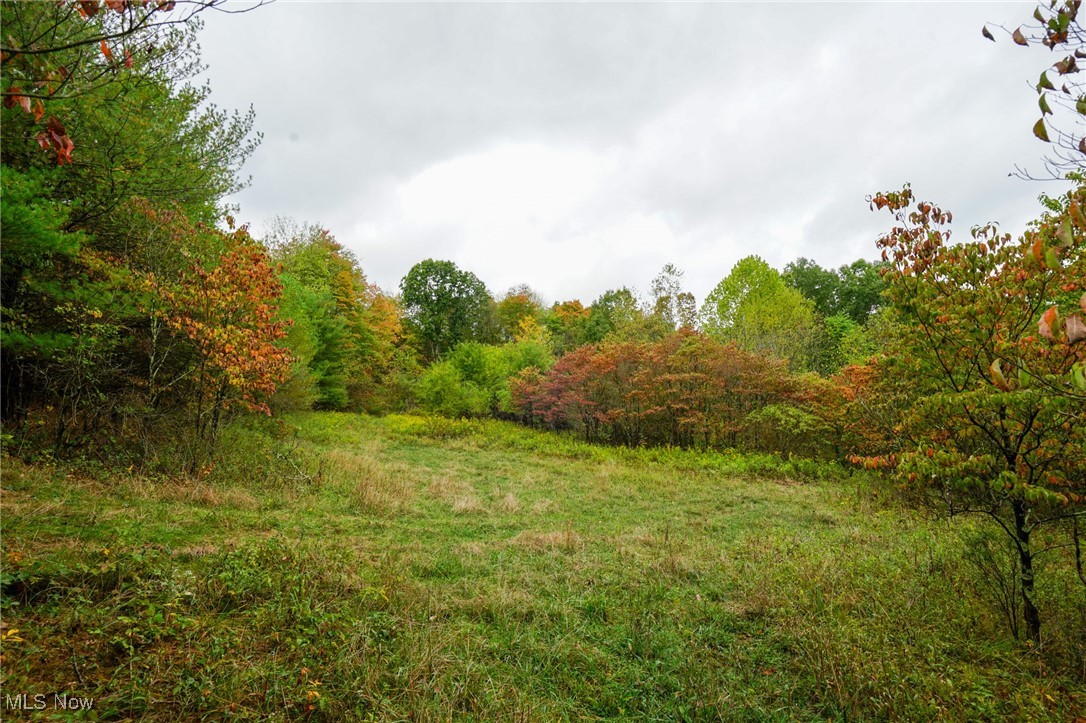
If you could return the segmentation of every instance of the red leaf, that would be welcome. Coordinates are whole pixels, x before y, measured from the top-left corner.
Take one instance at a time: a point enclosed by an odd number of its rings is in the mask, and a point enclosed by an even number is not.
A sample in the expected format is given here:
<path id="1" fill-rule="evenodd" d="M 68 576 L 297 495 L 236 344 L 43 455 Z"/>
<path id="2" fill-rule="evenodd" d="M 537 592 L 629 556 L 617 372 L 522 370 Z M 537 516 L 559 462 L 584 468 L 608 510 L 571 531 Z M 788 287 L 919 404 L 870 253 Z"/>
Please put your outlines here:
<path id="1" fill-rule="evenodd" d="M 133 58 L 132 54 L 130 50 L 126 49 L 124 55 L 124 64 L 126 68 L 133 68 Z"/>
<path id="2" fill-rule="evenodd" d="M 104 39 L 100 43 L 101 51 L 103 55 L 109 62 L 113 62 L 112 52 Z"/>
<path id="3" fill-rule="evenodd" d="M 43 102 L 39 99 L 35 99 L 32 112 L 35 118 L 35 121 L 40 121 L 45 112 L 45 108 Z"/>
<path id="4" fill-rule="evenodd" d="M 99 9 L 99 3 L 95 0 L 79 0 L 78 9 L 81 15 L 86 18 L 95 16 Z"/>

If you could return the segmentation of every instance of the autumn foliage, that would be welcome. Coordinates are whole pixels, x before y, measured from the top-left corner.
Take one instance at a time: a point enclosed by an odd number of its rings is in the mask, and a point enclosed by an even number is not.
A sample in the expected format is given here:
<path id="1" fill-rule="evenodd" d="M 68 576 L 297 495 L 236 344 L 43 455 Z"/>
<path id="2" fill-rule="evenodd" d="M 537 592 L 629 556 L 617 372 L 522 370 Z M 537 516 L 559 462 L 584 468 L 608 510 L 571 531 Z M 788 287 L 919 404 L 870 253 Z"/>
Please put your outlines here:
<path id="1" fill-rule="evenodd" d="M 562 356 L 547 374 L 527 369 L 512 383 L 513 403 L 528 422 L 556 429 L 572 429 L 587 440 L 629 445 L 666 445 L 697 448 L 758 447 L 759 443 L 751 434 L 751 413 L 773 404 L 797 405 L 800 391 L 796 380 L 788 375 L 786 362 L 746 352 L 731 344 L 722 344 L 693 331 L 682 331 L 657 342 L 612 342 L 582 346 Z"/>

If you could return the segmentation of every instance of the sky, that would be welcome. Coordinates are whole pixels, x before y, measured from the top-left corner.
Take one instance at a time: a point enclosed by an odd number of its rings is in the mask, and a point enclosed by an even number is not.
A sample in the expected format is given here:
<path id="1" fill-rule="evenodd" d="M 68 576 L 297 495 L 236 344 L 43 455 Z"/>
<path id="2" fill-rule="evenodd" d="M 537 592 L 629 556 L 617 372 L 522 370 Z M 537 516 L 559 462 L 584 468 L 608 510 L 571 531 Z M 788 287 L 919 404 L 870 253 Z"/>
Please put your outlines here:
<path id="1" fill-rule="evenodd" d="M 667 262 L 684 270 L 683 286 L 700 300 L 744 257 L 755 253 L 779 269 L 801 256 L 830 268 L 877 255 L 874 240 L 892 224 L 887 212 L 871 212 L 865 197 L 910 183 L 916 194 L 954 212 L 957 237 L 993 220 L 1017 235 L 1038 212 L 1038 194 L 1060 192 L 1062 184 L 1030 182 L 1008 175 L 1017 165 L 1040 171 L 1044 145 L 1030 134 L 1039 113 L 1031 84 L 1054 59 L 1041 48 L 1019 48 L 997 27 L 995 44 L 980 35 L 985 23 L 1012 29 L 1030 18 L 1032 3 L 379 3 L 279 1 L 242 14 L 206 13 L 199 38 L 214 103 L 226 109 L 254 109 L 263 142 L 243 169 L 252 184 L 230 199 L 259 237 L 277 215 L 320 225 L 356 254 L 368 279 L 393 293 L 412 265 L 427 258 L 446 259 L 476 274 L 497 297 L 525 282 L 550 302 L 577 298 L 588 304 L 606 290 L 627 286 L 646 294 L 652 279 Z"/>

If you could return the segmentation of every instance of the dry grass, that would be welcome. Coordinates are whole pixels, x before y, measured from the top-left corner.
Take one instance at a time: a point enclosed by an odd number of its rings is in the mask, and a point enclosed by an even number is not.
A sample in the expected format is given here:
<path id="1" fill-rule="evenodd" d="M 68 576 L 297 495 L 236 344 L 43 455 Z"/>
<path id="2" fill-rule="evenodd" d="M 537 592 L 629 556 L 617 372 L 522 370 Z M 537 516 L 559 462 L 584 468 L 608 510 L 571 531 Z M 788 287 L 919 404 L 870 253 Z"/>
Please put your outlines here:
<path id="1" fill-rule="evenodd" d="M 477 514 L 485 512 L 485 508 L 481 501 L 474 495 L 466 495 L 452 499 L 452 511 L 456 514 Z"/>
<path id="2" fill-rule="evenodd" d="M 467 496 L 475 491 L 472 486 L 461 480 L 446 475 L 433 480 L 427 488 L 427 494 L 437 499 L 449 502 Z"/>
<path id="3" fill-rule="evenodd" d="M 323 458 L 325 473 L 330 484 L 345 490 L 349 499 L 360 512 L 384 514 L 394 513 L 405 509 L 414 498 L 414 477 L 412 471 L 406 464 L 382 462 L 375 454 L 368 454 L 351 449 L 334 449 L 325 453 Z"/>
<path id="4" fill-rule="evenodd" d="M 499 511 L 507 513 L 514 513 L 520 510 L 522 506 L 518 498 L 513 493 L 507 493 L 497 501 L 496 506 Z"/>

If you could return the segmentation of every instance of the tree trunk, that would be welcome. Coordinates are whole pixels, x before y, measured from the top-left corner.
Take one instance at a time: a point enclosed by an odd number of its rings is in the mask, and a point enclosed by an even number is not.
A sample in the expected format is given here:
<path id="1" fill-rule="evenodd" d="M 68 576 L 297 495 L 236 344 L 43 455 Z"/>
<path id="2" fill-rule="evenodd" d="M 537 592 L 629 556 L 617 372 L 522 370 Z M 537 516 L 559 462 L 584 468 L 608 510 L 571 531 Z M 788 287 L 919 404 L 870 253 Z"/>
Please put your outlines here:
<path id="1" fill-rule="evenodd" d="M 1030 531 L 1026 524 L 1026 511 L 1024 502 L 1017 500 L 1012 503 L 1014 514 L 1016 541 L 1019 554 L 1019 571 L 1023 603 L 1023 613 L 1028 639 L 1035 645 L 1040 644 L 1040 618 L 1039 611 L 1034 602 L 1034 586 L 1033 557 L 1030 545 Z"/>

